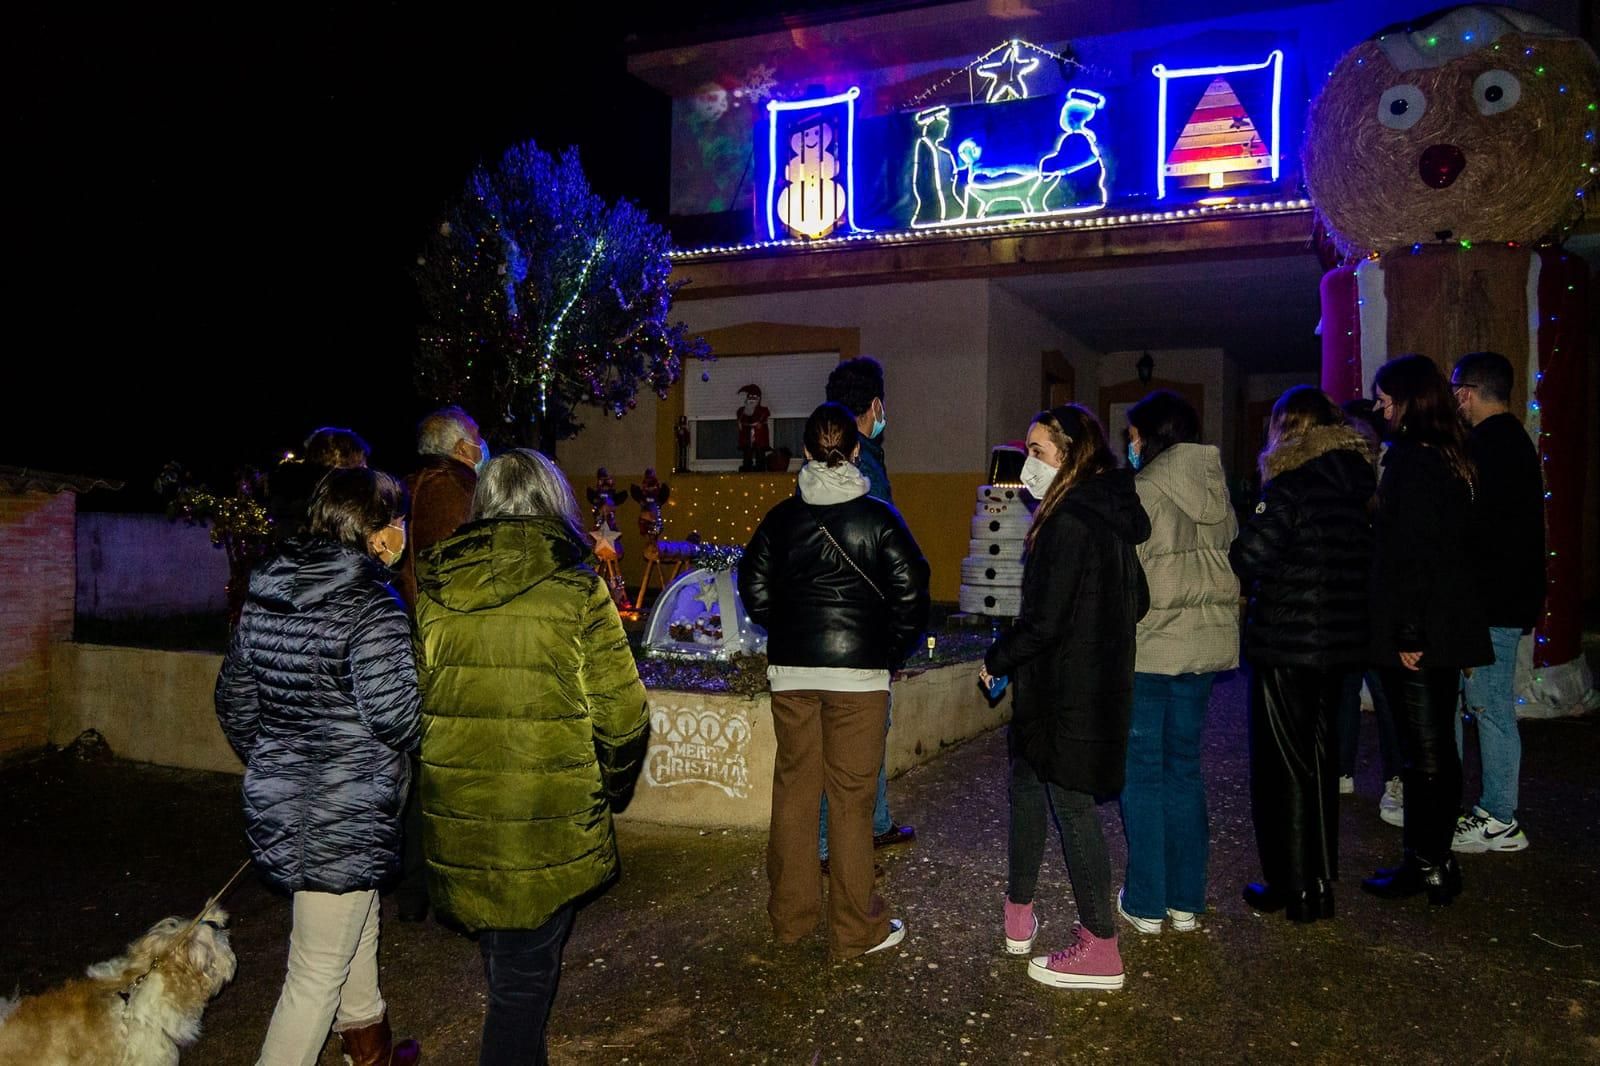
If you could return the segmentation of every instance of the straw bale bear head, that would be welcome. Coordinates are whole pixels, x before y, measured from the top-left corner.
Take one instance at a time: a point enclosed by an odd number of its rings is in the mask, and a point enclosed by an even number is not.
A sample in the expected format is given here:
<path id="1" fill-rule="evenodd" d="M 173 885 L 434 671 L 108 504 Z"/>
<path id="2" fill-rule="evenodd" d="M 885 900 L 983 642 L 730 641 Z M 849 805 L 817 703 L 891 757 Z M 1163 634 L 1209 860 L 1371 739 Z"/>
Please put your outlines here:
<path id="1" fill-rule="evenodd" d="M 1600 64 L 1589 45 L 1532 16 L 1509 8 L 1473 5 L 1429 16 L 1424 27 L 1386 30 L 1343 55 L 1311 109 L 1303 152 L 1304 172 L 1312 197 L 1344 250 L 1385 252 L 1437 241 L 1532 242 L 1550 234 L 1579 213 L 1594 181 L 1600 94 Z"/>

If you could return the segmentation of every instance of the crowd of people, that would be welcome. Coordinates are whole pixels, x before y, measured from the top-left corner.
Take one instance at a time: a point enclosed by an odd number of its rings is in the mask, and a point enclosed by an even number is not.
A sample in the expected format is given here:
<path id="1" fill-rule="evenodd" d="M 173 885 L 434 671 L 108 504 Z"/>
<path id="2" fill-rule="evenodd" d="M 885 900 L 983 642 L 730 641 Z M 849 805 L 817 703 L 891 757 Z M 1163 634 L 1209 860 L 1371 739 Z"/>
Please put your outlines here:
<path id="1" fill-rule="evenodd" d="M 993 695 L 1010 685 L 1008 872 L 1001 943 L 1049 987 L 1117 989 L 1124 983 L 1117 918 L 1141 935 L 1195 931 L 1207 906 L 1209 820 L 1199 751 L 1215 678 L 1247 662 L 1252 808 L 1262 879 L 1241 886 L 1248 906 L 1305 923 L 1334 917 L 1338 794 L 1352 790 L 1362 688 L 1371 690 L 1386 782 L 1379 815 L 1404 827 L 1401 861 L 1362 882 L 1374 896 L 1450 902 L 1463 888 L 1455 852 L 1526 848 L 1516 813 L 1520 756 L 1512 688 L 1518 641 L 1536 623 L 1545 584 L 1540 472 L 1530 439 L 1509 410 L 1514 372 L 1499 354 L 1462 357 L 1448 381 L 1428 358 L 1401 356 L 1377 372 L 1371 402 L 1339 406 L 1315 387 L 1291 388 L 1273 406 L 1254 508 L 1236 517 L 1218 448 L 1200 442 L 1200 417 L 1181 395 L 1157 390 L 1127 411 L 1125 461 L 1093 413 L 1073 403 L 1040 412 L 1028 425 L 1021 481 L 1036 504 L 1024 548 L 1022 612 L 987 651 L 978 680 Z M 313 1064 L 331 1027 L 357 1066 L 415 1061 L 421 1049 L 393 1038 L 377 980 L 378 890 L 395 885 L 400 920 L 419 921 L 432 909 L 478 937 L 488 991 L 480 1063 L 540 1063 L 563 950 L 579 908 L 618 876 L 612 814 L 628 802 L 649 730 L 645 695 L 615 603 L 593 568 L 574 491 L 549 457 L 521 448 L 494 457 L 472 417 L 445 407 L 418 425 L 419 467 L 404 484 L 367 466 L 370 450 L 351 430 L 319 429 L 270 488 L 277 553 L 257 570 L 216 687 L 218 718 L 244 763 L 247 830 L 257 868 L 294 900 L 287 972 L 259 1062 Z M 842 361 L 806 425 L 796 491 L 766 514 L 744 552 L 737 583 L 748 616 L 766 629 L 776 753 L 768 850 L 768 916 L 780 944 L 808 938 L 825 915 L 831 957 L 843 960 L 894 947 L 908 932 L 877 891 L 873 851 L 915 839 L 887 810 L 885 749 L 893 680 L 929 623 L 929 566 L 893 501 L 884 459 L 884 373 L 874 359 Z M 1065 945 L 1035 957 L 1037 880 L 1052 820 L 1057 825 L 1078 915 Z M 1477 721 L 1484 790 L 1462 815 L 1461 706 Z M 1097 809 L 1118 800 L 1129 856 L 1118 888 Z"/>

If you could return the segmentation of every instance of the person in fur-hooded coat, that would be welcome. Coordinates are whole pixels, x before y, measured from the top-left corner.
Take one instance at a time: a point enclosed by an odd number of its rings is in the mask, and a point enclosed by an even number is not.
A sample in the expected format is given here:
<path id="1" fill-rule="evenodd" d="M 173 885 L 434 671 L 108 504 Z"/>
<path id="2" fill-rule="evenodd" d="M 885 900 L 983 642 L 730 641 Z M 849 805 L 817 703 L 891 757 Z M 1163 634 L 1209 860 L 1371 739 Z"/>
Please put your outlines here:
<path id="1" fill-rule="evenodd" d="M 1262 910 L 1286 908 L 1291 919 L 1309 921 L 1333 915 L 1332 881 L 1337 877 L 1338 747 L 1335 726 L 1344 675 L 1365 661 L 1368 643 L 1368 585 L 1373 541 L 1368 506 L 1376 487 L 1369 444 L 1322 391 L 1305 385 L 1286 392 L 1274 406 L 1268 443 L 1261 457 L 1263 495 L 1231 549 L 1231 560 L 1251 598 L 1243 642 L 1251 671 L 1250 703 L 1252 804 L 1265 883 L 1246 886 L 1245 901 Z"/>

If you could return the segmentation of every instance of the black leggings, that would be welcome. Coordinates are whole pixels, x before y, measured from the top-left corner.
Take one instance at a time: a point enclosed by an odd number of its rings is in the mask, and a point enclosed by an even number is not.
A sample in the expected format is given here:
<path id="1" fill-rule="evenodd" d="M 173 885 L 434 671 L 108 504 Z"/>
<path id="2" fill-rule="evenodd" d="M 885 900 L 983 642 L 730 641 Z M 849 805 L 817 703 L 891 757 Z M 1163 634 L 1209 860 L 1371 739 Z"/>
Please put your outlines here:
<path id="1" fill-rule="evenodd" d="M 1381 669 L 1379 673 L 1395 719 L 1403 762 L 1402 776 L 1405 793 L 1404 845 L 1407 851 L 1434 865 L 1449 858 L 1462 789 L 1462 772 L 1454 735 L 1454 724 L 1461 674 L 1455 668 L 1424 668 L 1414 671 L 1398 667 Z"/>
<path id="2" fill-rule="evenodd" d="M 1008 899 L 1014 903 L 1032 903 L 1047 839 L 1047 812 L 1053 809 L 1081 925 L 1098 938 L 1115 936 L 1111 904 L 1111 876 L 1109 856 L 1093 795 L 1043 782 L 1024 758 L 1011 758 L 1008 858 L 1009 864 Z"/>

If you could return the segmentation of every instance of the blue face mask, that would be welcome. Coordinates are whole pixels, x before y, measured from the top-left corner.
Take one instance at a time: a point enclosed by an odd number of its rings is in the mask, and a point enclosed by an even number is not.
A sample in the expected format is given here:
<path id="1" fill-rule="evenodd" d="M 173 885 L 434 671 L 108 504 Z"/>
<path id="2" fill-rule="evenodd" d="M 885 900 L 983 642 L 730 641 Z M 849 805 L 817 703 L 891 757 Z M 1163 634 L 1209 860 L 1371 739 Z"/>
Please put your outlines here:
<path id="1" fill-rule="evenodd" d="M 1130 441 L 1127 447 L 1127 456 L 1130 467 L 1136 471 L 1140 469 L 1142 464 L 1140 452 L 1136 447 L 1134 443 Z"/>
<path id="2" fill-rule="evenodd" d="M 886 427 L 886 416 L 882 414 L 880 406 L 880 416 L 875 419 L 871 430 L 869 434 L 869 439 L 877 439 L 882 433 Z"/>
<path id="3" fill-rule="evenodd" d="M 474 464 L 474 469 L 476 474 L 481 476 L 490 458 L 490 452 L 486 440 L 481 440 L 474 442 L 480 451 L 480 455 L 478 459 Z"/>

